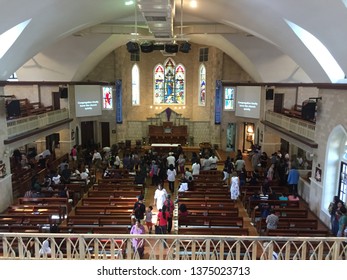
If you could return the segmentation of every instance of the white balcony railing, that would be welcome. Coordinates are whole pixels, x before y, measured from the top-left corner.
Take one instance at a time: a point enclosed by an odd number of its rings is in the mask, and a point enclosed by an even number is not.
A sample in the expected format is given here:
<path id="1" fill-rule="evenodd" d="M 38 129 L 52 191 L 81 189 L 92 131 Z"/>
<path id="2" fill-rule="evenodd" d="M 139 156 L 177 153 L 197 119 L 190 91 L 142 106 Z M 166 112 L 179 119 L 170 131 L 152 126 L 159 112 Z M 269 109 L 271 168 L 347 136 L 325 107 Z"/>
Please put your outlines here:
<path id="1" fill-rule="evenodd" d="M 69 112 L 66 108 L 58 110 L 50 111 L 46 113 L 27 117 L 18 119 L 11 120 L 7 121 L 7 125 L 8 137 L 9 138 L 38 129 L 61 121 L 69 118 Z"/>
<path id="2" fill-rule="evenodd" d="M 144 238 L 144 259 L 155 260 L 265 260 L 272 259 L 273 252 L 277 253 L 279 260 L 345 260 L 347 256 L 347 245 L 344 238 L 328 237 L 275 237 L 261 236 L 257 237 L 241 236 L 195 236 L 173 235 L 127 235 L 94 234 L 24 233 L 0 233 L 0 259 L 16 259 L 20 260 L 29 259 L 104 259 L 138 259 L 139 255 L 132 250 L 132 238 Z M 45 239 L 49 241 L 51 251 L 49 255 L 41 255 L 40 250 Z"/>
<path id="3" fill-rule="evenodd" d="M 311 140 L 314 141 L 315 139 L 315 124 L 310 123 L 306 121 L 294 118 L 289 117 L 272 111 L 267 111 L 265 114 L 265 120 L 284 129 L 288 130 L 296 134 Z"/>

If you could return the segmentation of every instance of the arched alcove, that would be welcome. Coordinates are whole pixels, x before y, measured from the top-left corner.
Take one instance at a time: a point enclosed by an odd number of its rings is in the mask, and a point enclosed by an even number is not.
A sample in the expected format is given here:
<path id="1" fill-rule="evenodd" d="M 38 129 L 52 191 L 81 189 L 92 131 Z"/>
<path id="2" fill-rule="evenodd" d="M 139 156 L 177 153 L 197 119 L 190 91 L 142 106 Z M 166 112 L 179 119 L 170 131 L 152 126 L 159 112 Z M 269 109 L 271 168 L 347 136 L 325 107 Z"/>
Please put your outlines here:
<path id="1" fill-rule="evenodd" d="M 322 207 L 322 211 L 328 214 L 328 207 L 334 195 L 338 195 L 337 194 L 339 179 L 340 168 L 341 162 L 344 158 L 346 141 L 347 141 L 347 134 L 345 128 L 341 125 L 337 125 L 331 132 L 328 139 L 326 149 L 326 155 L 324 176 L 323 185 Z"/>

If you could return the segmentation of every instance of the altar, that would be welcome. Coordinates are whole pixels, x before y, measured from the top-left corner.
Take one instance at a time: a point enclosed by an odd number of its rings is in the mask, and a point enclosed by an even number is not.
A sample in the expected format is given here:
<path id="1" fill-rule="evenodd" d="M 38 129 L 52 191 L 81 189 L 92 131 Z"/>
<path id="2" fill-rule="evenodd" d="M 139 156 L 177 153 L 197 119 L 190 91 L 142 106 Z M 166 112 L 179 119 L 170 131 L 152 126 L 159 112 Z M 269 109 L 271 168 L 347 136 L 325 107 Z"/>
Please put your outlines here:
<path id="1" fill-rule="evenodd" d="M 149 140 L 150 144 L 175 144 L 186 145 L 187 141 L 187 126 L 179 126 L 171 125 L 173 124 L 168 122 L 158 126 L 156 125 L 150 125 L 149 128 Z"/>
<path id="2" fill-rule="evenodd" d="M 156 118 L 150 118 L 150 124 L 148 128 L 148 138 L 150 144 L 166 144 L 181 145 L 183 146 L 187 144 L 188 138 L 188 128 L 185 124 L 185 120 L 182 116 L 171 109 L 168 108 L 161 112 L 162 113 L 156 114 Z"/>

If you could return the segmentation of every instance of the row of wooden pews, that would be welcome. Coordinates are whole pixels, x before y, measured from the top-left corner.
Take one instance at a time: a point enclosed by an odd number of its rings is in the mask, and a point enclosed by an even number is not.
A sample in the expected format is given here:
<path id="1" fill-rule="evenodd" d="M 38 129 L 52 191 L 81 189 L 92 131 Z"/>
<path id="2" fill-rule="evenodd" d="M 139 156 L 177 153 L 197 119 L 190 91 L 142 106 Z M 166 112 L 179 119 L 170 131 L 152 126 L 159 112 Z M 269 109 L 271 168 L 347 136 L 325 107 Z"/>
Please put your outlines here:
<path id="1" fill-rule="evenodd" d="M 112 234 L 118 233 L 121 234 L 128 234 L 131 224 L 131 217 L 134 205 L 137 200 L 137 197 L 143 193 L 143 185 L 134 184 L 133 180 L 125 180 L 129 177 L 126 176 L 121 178 L 107 178 L 99 179 L 97 184 L 94 184 L 70 213 L 65 221 L 60 227 L 61 232 L 89 233 Z"/>
<path id="2" fill-rule="evenodd" d="M 53 228 L 59 225 L 66 217 L 70 209 L 70 205 L 67 198 L 54 197 L 30 198 L 22 197 L 18 199 L 18 203 L 10 206 L 7 209 L 4 213 L 0 214 L 0 232 L 51 232 Z"/>
<path id="3" fill-rule="evenodd" d="M 248 229 L 244 227 L 244 223 L 243 218 L 239 216 L 239 210 L 235 202 L 230 199 L 229 187 L 225 186 L 223 180 L 223 172 L 216 170 L 210 170 L 208 171 L 202 171 L 200 175 L 195 176 L 193 188 L 185 192 L 178 194 L 178 206 L 185 204 L 188 210 L 188 216 L 179 216 L 178 221 L 178 234 L 207 235 L 249 235 Z"/>
<path id="4" fill-rule="evenodd" d="M 310 210 L 304 201 L 300 200 L 295 201 L 267 200 L 255 199 L 251 196 L 255 193 L 260 192 L 262 186 L 245 186 L 242 199 L 244 205 L 251 220 L 255 223 L 257 231 L 260 235 L 277 236 L 309 236 L 313 237 L 330 236 L 330 231 Z M 279 218 L 279 221 L 277 229 L 268 230 L 266 227 L 266 222 L 265 218 L 262 218 L 261 211 L 261 207 L 257 207 L 265 204 L 273 209 L 275 213 Z M 286 187 L 280 186 L 271 186 L 272 190 L 278 193 L 286 193 Z"/>

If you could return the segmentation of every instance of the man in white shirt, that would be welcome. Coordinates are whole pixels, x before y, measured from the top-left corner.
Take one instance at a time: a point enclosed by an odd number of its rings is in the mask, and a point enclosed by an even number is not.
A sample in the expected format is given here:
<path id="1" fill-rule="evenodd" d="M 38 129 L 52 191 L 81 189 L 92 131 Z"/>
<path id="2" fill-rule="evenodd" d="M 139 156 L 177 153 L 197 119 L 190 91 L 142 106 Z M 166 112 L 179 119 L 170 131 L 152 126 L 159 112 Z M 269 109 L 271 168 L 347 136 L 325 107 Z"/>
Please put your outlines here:
<path id="1" fill-rule="evenodd" d="M 170 166 L 172 164 L 175 168 L 175 162 L 176 160 L 173 154 L 173 152 L 169 152 L 169 156 L 167 158 L 167 166 Z"/>

